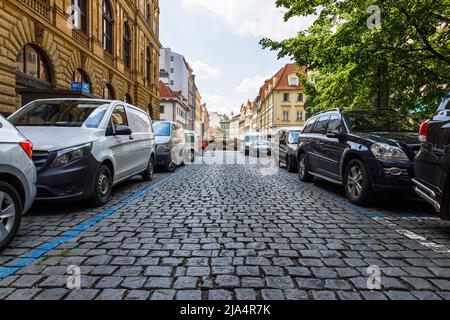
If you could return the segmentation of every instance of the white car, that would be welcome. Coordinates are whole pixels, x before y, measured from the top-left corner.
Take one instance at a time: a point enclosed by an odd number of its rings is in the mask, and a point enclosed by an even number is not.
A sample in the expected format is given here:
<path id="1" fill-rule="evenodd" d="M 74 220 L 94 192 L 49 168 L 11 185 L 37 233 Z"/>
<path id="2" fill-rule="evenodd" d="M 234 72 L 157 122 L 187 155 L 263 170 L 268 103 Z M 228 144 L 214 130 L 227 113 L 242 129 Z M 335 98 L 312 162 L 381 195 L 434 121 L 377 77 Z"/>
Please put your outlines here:
<path id="1" fill-rule="evenodd" d="M 263 140 L 263 135 L 264 134 L 255 132 L 256 133 L 247 133 L 244 137 L 242 147 L 242 152 L 247 156 L 249 155 L 250 149 L 254 142 L 258 140 Z"/>
<path id="2" fill-rule="evenodd" d="M 199 140 L 198 137 L 194 131 L 191 131 L 185 130 L 185 135 L 186 143 L 185 150 L 188 161 L 193 163 L 195 161 L 195 157 L 200 154 Z"/>
<path id="3" fill-rule="evenodd" d="M 147 181 L 152 180 L 155 161 L 154 138 L 151 120 L 147 113 L 138 108 L 120 101 L 85 99 L 51 99 L 34 101 L 19 110 L 8 118 L 18 129 L 27 138 L 33 143 L 35 148 L 33 159 L 38 171 L 37 192 L 37 200 L 74 200 L 89 199 L 94 206 L 104 205 L 110 199 L 112 187 L 117 184 L 131 177 L 139 174 Z"/>
<path id="4" fill-rule="evenodd" d="M 33 145 L 10 124 L 5 118 L 0 115 L 0 250 L 3 250 L 12 240 L 19 228 L 22 215 L 29 210 L 34 200 L 36 193 L 36 169 L 31 159 L 33 150 Z"/>
<path id="5" fill-rule="evenodd" d="M 166 121 L 159 122 L 155 122 L 153 126 L 156 142 L 156 165 L 163 168 L 171 173 L 179 166 L 184 164 L 185 158 L 185 152 L 186 138 L 182 126 L 174 122 Z"/>

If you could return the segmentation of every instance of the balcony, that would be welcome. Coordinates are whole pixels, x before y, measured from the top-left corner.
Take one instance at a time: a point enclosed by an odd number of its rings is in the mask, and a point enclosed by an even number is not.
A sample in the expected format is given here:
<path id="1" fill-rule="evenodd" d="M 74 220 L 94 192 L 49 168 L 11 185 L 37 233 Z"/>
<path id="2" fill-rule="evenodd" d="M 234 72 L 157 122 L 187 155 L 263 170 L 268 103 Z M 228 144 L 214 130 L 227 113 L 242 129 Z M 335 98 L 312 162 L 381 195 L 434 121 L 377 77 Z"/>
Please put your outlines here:
<path id="1" fill-rule="evenodd" d="M 89 49 L 90 45 L 90 40 L 88 35 L 82 31 L 78 29 L 73 29 L 72 34 L 74 40 L 88 49 Z"/>
<path id="2" fill-rule="evenodd" d="M 49 21 L 51 21 L 51 8 L 50 1 L 48 0 L 17 0 L 20 2 L 27 6 L 27 7 L 31 9 L 44 18 Z"/>

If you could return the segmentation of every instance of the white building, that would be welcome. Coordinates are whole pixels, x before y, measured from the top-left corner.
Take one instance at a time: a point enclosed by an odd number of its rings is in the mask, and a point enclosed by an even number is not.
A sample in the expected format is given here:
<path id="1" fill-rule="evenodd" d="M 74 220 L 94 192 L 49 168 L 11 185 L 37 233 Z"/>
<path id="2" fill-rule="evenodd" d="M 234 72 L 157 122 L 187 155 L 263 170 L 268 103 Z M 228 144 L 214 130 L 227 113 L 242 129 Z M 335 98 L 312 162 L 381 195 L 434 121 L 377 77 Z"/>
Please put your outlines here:
<path id="1" fill-rule="evenodd" d="M 186 99 L 182 96 L 180 92 L 175 92 L 170 89 L 164 82 L 160 81 L 160 94 L 161 98 L 160 107 L 160 119 L 163 121 L 171 121 L 175 122 L 179 124 L 186 129 L 190 129 L 188 126 L 188 120 L 189 108 Z"/>

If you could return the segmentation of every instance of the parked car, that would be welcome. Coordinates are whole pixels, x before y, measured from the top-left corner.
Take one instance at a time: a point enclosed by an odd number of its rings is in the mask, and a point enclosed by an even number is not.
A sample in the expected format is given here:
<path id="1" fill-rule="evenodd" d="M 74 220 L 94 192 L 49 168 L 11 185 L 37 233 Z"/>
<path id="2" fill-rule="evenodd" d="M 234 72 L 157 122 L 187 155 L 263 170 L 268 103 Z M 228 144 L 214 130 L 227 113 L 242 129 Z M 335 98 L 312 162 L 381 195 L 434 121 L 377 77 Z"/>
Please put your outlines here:
<path id="1" fill-rule="evenodd" d="M 156 163 L 158 167 L 161 167 L 170 172 L 172 172 L 179 166 L 184 164 L 186 141 L 184 130 L 181 125 L 174 122 L 167 121 L 155 122 L 153 126 L 154 129 L 156 142 Z"/>
<path id="2" fill-rule="evenodd" d="M 288 172 L 297 172 L 297 155 L 298 139 L 301 132 L 303 128 L 282 128 L 277 131 L 272 141 L 272 151 L 277 160 L 278 158 L 279 165 L 284 164 L 286 165 Z"/>
<path id="3" fill-rule="evenodd" d="M 189 162 L 193 163 L 195 161 L 195 157 L 200 154 L 201 154 L 199 146 L 199 141 L 198 137 L 194 131 L 191 131 L 185 130 L 185 135 L 186 145 L 185 150 L 186 154 L 186 158 Z"/>
<path id="4" fill-rule="evenodd" d="M 367 110 L 340 112 L 338 109 L 313 115 L 308 121 L 299 137 L 299 149 L 297 154 L 300 180 L 307 182 L 311 182 L 315 176 L 344 186 L 347 196 L 352 203 L 363 205 L 371 202 L 376 194 L 390 193 L 394 191 L 412 192 L 412 179 L 414 175 L 414 165 L 413 160 L 420 147 L 417 132 L 418 125 L 412 119 L 393 110 Z"/>
<path id="5" fill-rule="evenodd" d="M 248 133 L 244 136 L 243 143 L 241 148 L 241 152 L 245 154 L 245 156 L 248 156 L 250 151 L 250 147 L 252 146 L 253 142 L 259 140 L 263 140 L 263 135 L 260 133 L 255 133 Z"/>
<path id="6" fill-rule="evenodd" d="M 269 141 L 265 140 L 255 140 L 250 147 L 249 153 L 254 156 L 260 157 L 261 156 L 270 156 L 271 154 L 271 146 Z"/>
<path id="7" fill-rule="evenodd" d="M 420 150 L 415 159 L 416 178 L 412 180 L 416 186 L 415 191 L 424 199 L 433 205 L 435 209 L 439 212 L 443 220 L 450 220 L 450 93 L 442 102 L 433 118 L 424 122 L 420 128 L 420 138 L 422 145 Z"/>
<path id="8" fill-rule="evenodd" d="M 36 169 L 31 159 L 33 150 L 33 145 L 8 122 L 5 118 L 0 115 L 0 251 L 6 248 L 19 230 L 22 215 L 26 213 L 30 208 L 34 200 L 36 193 Z"/>
<path id="9" fill-rule="evenodd" d="M 131 177 L 139 174 L 147 181 L 152 179 L 155 160 L 154 137 L 152 130 L 152 122 L 149 116 L 139 108 L 119 101 L 112 101 L 88 99 L 50 99 L 31 102 L 10 116 L 9 120 L 18 127 L 19 131 L 35 145 L 33 160 L 38 171 L 37 188 L 37 200 L 72 200 L 89 199 L 93 205 L 98 206 L 106 204 L 110 198 L 113 186 Z"/>

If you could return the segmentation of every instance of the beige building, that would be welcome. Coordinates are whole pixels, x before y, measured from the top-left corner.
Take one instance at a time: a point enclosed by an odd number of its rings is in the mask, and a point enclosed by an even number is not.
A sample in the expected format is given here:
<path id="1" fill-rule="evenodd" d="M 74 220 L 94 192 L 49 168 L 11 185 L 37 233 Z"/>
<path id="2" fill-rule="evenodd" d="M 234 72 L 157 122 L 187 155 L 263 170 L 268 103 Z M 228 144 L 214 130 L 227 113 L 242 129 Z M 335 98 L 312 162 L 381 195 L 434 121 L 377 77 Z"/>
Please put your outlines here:
<path id="1" fill-rule="evenodd" d="M 202 98 L 200 92 L 197 87 L 195 91 L 195 106 L 196 106 L 194 123 L 195 129 L 196 130 L 194 130 L 198 137 L 201 137 L 202 133 L 203 119 L 202 100 Z"/>
<path id="2" fill-rule="evenodd" d="M 240 114 L 234 115 L 232 114 L 230 117 L 230 129 L 229 133 L 230 139 L 242 139 L 241 135 L 240 134 L 240 129 L 239 125 L 241 117 L 241 115 Z"/>
<path id="3" fill-rule="evenodd" d="M 18 107 L 31 100 L 48 97 L 97 97 L 127 101 L 147 110 L 154 119 L 159 119 L 159 50 L 161 46 L 159 39 L 159 0 L 71 0 L 0 0 L 0 112 L 7 114 L 14 112 Z M 83 82 L 83 87 L 75 85 Z"/>
<path id="4" fill-rule="evenodd" d="M 264 85 L 260 89 L 259 97 L 257 99 L 257 129 L 261 132 L 271 136 L 278 128 L 287 127 L 300 127 L 304 125 L 306 116 L 305 105 L 305 99 L 304 90 L 297 73 L 307 74 L 305 68 L 300 69 L 294 64 L 287 64 L 271 78 L 265 81 Z"/>

